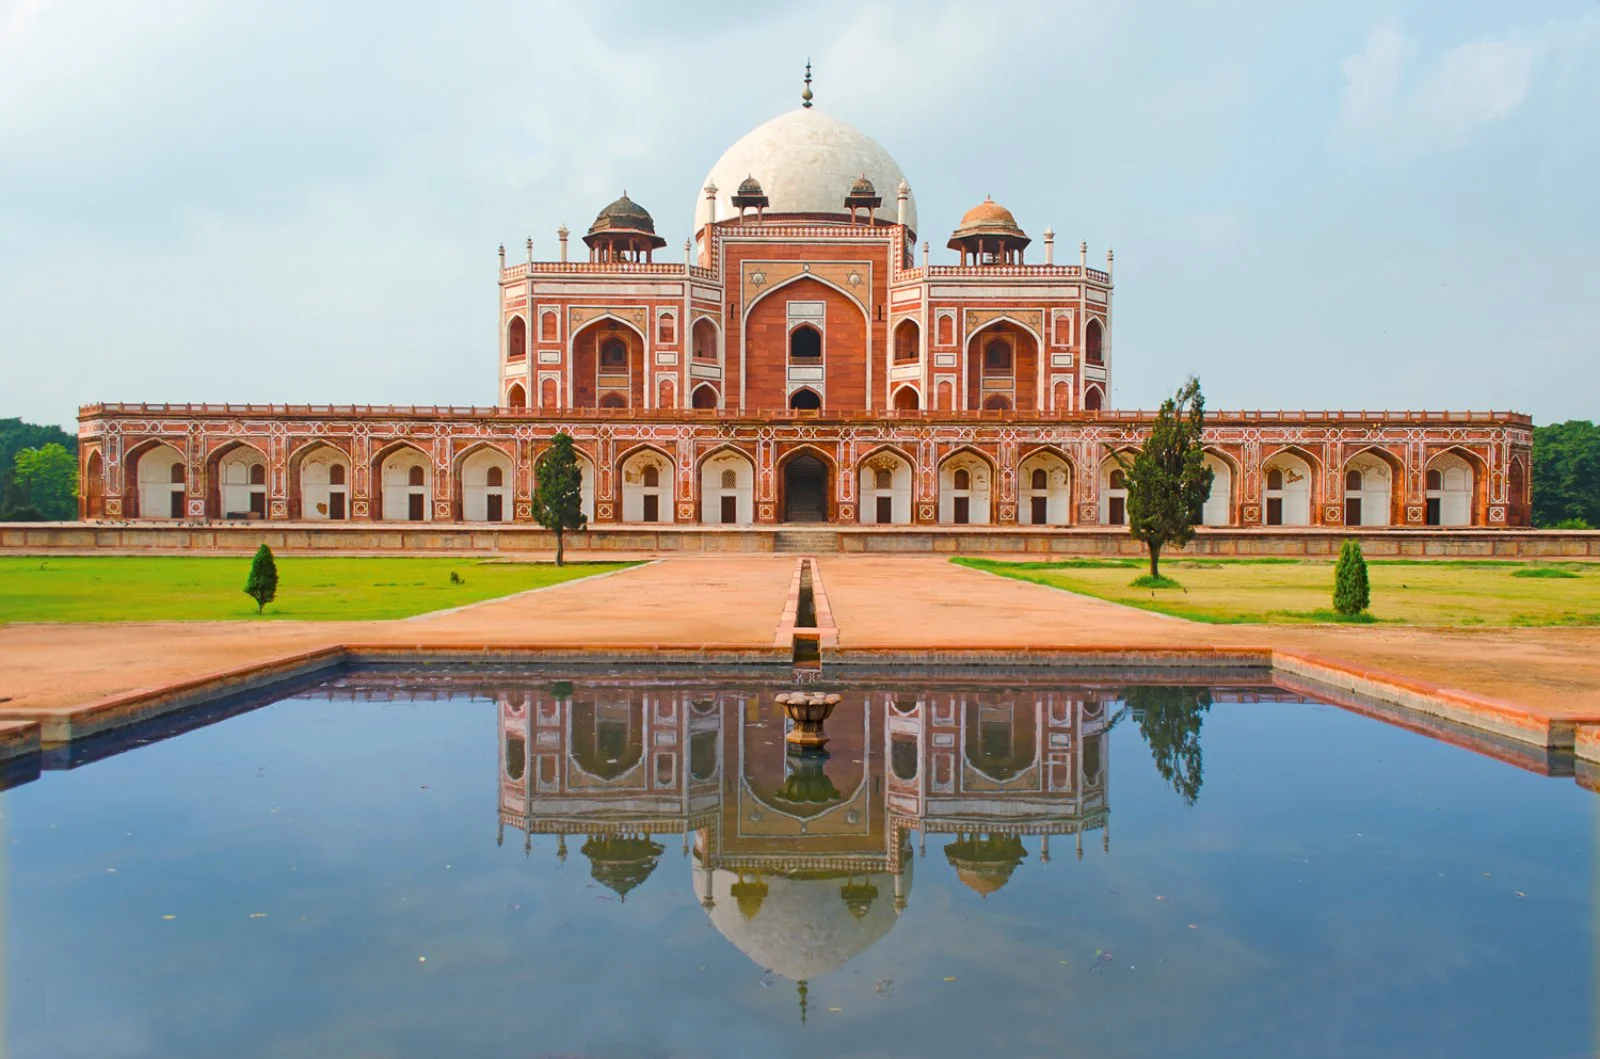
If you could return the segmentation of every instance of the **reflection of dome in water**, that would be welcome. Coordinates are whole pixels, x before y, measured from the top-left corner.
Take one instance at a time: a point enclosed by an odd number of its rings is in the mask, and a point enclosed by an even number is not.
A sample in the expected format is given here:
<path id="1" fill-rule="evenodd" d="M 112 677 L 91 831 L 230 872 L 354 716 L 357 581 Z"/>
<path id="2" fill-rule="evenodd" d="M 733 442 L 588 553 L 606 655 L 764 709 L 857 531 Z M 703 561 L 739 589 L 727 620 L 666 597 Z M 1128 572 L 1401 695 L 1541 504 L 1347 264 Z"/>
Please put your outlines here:
<path id="1" fill-rule="evenodd" d="M 964 835 L 945 847 L 946 856 L 961 881 L 971 889 L 983 896 L 1001 889 L 1008 881 L 1027 853 L 1019 837 L 1004 835 Z"/>
<path id="2" fill-rule="evenodd" d="M 664 847 L 645 837 L 604 835 L 589 837 L 580 851 L 590 860 L 592 877 L 625 899 L 627 893 L 645 881 L 655 869 Z"/>
<path id="3" fill-rule="evenodd" d="M 793 875 L 745 873 L 743 880 L 733 871 L 718 869 L 713 874 L 711 892 L 715 902 L 708 915 L 716 929 L 756 964 L 792 980 L 810 979 L 837 969 L 884 937 L 897 921 L 894 898 L 895 876 L 887 872 L 851 876 L 841 873 Z M 696 894 L 705 894 L 705 871 L 696 864 L 693 870 Z M 908 896 L 912 874 L 910 857 L 905 860 L 903 890 Z M 759 900 L 753 900 L 757 885 L 762 891 Z"/>

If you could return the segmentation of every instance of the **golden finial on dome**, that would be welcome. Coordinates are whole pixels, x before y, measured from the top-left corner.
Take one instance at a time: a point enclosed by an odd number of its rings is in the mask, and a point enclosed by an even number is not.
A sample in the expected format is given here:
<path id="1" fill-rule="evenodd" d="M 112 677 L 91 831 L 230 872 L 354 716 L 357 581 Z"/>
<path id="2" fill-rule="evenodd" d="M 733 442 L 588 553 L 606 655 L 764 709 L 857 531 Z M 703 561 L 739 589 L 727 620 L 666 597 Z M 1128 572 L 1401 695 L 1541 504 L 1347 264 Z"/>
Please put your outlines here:
<path id="1" fill-rule="evenodd" d="M 805 86 L 802 93 L 802 106 L 809 109 L 812 106 L 813 94 L 810 86 L 812 81 L 811 70 L 811 63 L 809 57 L 806 63 L 804 80 Z"/>

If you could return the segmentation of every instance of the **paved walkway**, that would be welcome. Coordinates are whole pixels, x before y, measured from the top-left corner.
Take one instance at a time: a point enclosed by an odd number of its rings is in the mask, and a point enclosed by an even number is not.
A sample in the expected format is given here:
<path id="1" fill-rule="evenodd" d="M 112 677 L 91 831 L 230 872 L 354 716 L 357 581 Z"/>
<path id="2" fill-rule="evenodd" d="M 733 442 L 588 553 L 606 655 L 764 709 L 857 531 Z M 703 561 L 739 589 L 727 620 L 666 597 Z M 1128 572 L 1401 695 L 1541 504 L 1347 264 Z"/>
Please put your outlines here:
<path id="1" fill-rule="evenodd" d="M 0 712 L 63 713 L 108 696 L 166 685 L 337 643 L 631 646 L 771 646 L 794 570 L 794 556 L 737 555 L 670 558 L 630 570 L 438 614 L 394 622 L 145 623 L 113 625 L 31 625 L 0 627 L 0 701 Z M 1187 622 L 957 566 L 938 556 L 826 556 L 819 568 L 842 646 L 956 647 L 965 646 L 1272 646 L 1314 653 L 1361 666 L 1520 704 L 1550 716 L 1600 712 L 1600 629 L 1441 630 L 1358 627 L 1218 626 Z"/>
<path id="2" fill-rule="evenodd" d="M 1600 713 L 1600 628 L 1451 629 L 1321 626 L 1213 625 L 1178 619 L 924 557 L 837 556 L 821 559 L 821 573 L 840 632 L 840 646 L 1183 646 L 1274 647 L 1305 652 L 1530 707 L 1552 715 Z"/>
<path id="3" fill-rule="evenodd" d="M 0 626 L 0 701 L 0 711 L 68 712 L 77 705 L 114 695 L 157 688 L 233 668 L 342 643 L 606 646 L 707 644 L 769 647 L 782 613 L 794 567 L 793 556 L 741 556 L 715 561 L 664 561 L 436 614 L 395 621 L 347 622 L 212 622 L 25 625 Z"/>

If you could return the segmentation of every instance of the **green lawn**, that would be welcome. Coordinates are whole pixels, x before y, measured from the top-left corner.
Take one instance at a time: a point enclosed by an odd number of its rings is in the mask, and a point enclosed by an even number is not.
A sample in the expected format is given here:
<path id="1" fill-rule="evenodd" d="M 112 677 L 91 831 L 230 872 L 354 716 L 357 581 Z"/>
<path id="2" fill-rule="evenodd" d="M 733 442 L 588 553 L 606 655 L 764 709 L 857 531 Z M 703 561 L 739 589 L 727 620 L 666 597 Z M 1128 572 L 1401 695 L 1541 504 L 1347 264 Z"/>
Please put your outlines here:
<path id="1" fill-rule="evenodd" d="M 251 557 L 0 557 L 0 622 L 96 622 L 170 620 L 257 620 L 255 602 L 242 592 L 251 564 Z M 468 558 L 387 558 L 278 557 L 278 599 L 265 607 L 265 619 L 358 620 L 403 618 L 629 567 L 635 563 L 577 563 L 558 568 L 548 563 L 481 562 Z M 450 572 L 458 572 L 463 584 L 451 584 Z"/>
<path id="2" fill-rule="evenodd" d="M 954 563 L 1180 617 L 1212 623 L 1307 623 L 1339 620 L 1332 608 L 1334 562 L 1285 559 L 1230 560 L 1170 559 L 1161 562 L 1162 575 L 1178 583 L 1172 588 L 1134 587 L 1131 582 L 1149 569 L 1145 559 L 1068 560 L 1056 562 L 1005 562 L 961 557 Z M 1600 625 L 1600 564 L 1505 561 L 1368 560 L 1372 602 L 1369 620 L 1416 625 Z"/>

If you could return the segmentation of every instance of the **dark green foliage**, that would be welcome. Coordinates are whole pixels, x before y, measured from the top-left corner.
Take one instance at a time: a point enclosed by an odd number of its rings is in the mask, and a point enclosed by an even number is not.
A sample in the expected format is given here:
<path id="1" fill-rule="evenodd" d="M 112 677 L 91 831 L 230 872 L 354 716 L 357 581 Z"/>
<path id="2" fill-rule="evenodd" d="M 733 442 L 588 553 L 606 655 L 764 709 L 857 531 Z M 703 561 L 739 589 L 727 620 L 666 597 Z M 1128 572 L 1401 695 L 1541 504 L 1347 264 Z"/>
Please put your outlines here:
<path id="1" fill-rule="evenodd" d="M 538 464 L 533 505 L 534 516 L 539 523 L 556 534 L 556 566 L 564 565 L 564 532 L 584 528 L 587 521 L 582 509 L 581 471 L 570 434 L 563 431 L 554 437 L 550 448 Z"/>
<path id="2" fill-rule="evenodd" d="M 75 456 L 59 443 L 51 442 L 40 447 L 21 449 L 15 454 L 12 475 L 12 499 L 17 505 L 11 509 L 12 520 L 20 521 L 23 514 L 31 511 L 39 519 L 53 521 L 74 520 L 78 515 L 77 494 L 78 467 Z"/>
<path id="3" fill-rule="evenodd" d="M 1538 427 L 1534 430 L 1532 481 L 1532 516 L 1535 525 L 1544 528 L 1586 528 L 1600 524 L 1600 427 L 1591 422 L 1575 420 Z M 1571 524 L 1570 520 L 1582 520 L 1582 525 Z"/>
<path id="4" fill-rule="evenodd" d="M 1130 583 L 1131 587 L 1158 589 L 1181 589 L 1181 585 L 1178 581 L 1162 576 L 1154 576 L 1146 574 L 1136 578 Z"/>
<path id="5" fill-rule="evenodd" d="M 1204 427 L 1204 399 L 1198 379 L 1190 378 L 1173 396 L 1164 401 L 1144 445 L 1130 462 L 1118 456 L 1127 480 L 1127 513 L 1132 536 L 1146 544 L 1150 560 L 1149 577 L 1160 578 L 1159 555 L 1166 545 L 1182 546 L 1192 539 L 1210 489 L 1213 473 L 1203 460 L 1202 439 Z"/>
<path id="6" fill-rule="evenodd" d="M 275 599 L 278 582 L 278 574 L 274 557 L 268 545 L 262 543 L 254 556 L 244 592 L 258 602 L 258 615 L 267 603 Z"/>
<path id="7" fill-rule="evenodd" d="M 33 521 L 51 519 L 71 519 L 76 517 L 76 464 L 77 438 L 59 428 L 28 423 L 16 418 L 0 419 L 0 521 Z M 47 482 L 18 482 L 16 462 L 19 453 L 26 449 L 41 450 L 58 445 L 72 463 L 68 486 L 64 491 L 59 475 L 47 475 Z"/>
<path id="8" fill-rule="evenodd" d="M 1124 689 L 1120 696 L 1132 712 L 1142 737 L 1150 748 L 1158 772 L 1190 806 L 1197 800 L 1203 781 L 1203 765 L 1200 737 L 1202 721 L 1212 702 L 1210 689 L 1206 687 L 1170 686 L 1138 686 Z"/>
<path id="9" fill-rule="evenodd" d="M 1343 543 L 1336 567 L 1333 600 L 1335 611 L 1341 615 L 1355 615 L 1366 611 L 1370 603 L 1370 586 L 1367 568 L 1359 542 L 1348 538 Z"/>
<path id="10" fill-rule="evenodd" d="M 449 582 L 453 585 L 460 585 L 465 584 L 465 581 L 457 571 L 452 570 L 449 574 Z"/>

